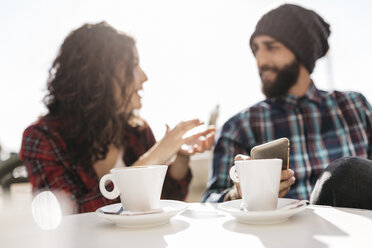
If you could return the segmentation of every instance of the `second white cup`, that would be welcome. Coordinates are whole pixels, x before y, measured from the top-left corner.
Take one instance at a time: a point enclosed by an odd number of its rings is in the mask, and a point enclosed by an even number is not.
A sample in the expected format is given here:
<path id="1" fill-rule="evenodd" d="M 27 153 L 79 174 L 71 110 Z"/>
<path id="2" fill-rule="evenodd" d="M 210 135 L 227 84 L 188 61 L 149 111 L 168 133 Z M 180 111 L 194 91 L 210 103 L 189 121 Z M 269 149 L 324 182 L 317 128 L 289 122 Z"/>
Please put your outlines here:
<path id="1" fill-rule="evenodd" d="M 277 208 L 278 197 L 280 181 L 282 161 L 281 159 L 258 159 L 254 160 L 245 160 L 235 161 L 234 165 L 230 170 L 230 178 L 235 182 L 241 183 L 240 184 L 245 209 L 249 211 L 258 211 L 273 210 Z"/>

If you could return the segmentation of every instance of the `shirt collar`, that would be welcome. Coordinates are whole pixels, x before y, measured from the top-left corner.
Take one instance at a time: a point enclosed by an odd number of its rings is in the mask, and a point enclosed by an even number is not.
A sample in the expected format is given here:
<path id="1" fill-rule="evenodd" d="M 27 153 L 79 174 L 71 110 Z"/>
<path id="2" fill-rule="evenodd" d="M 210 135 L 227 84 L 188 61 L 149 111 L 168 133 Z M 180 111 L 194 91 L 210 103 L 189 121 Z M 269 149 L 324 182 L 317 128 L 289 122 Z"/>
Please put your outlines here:
<path id="1" fill-rule="evenodd" d="M 314 103 L 320 104 L 322 103 L 322 99 L 321 92 L 318 90 L 313 82 L 311 82 L 311 84 L 309 88 L 303 97 L 307 98 L 311 101 L 316 102 Z"/>
<path id="2" fill-rule="evenodd" d="M 269 103 L 284 110 L 290 110 L 297 106 L 300 101 L 307 100 L 311 101 L 317 104 L 321 104 L 322 100 L 320 91 L 318 90 L 313 82 L 311 82 L 311 84 L 309 88 L 306 92 L 302 97 L 294 96 L 295 95 L 285 94 L 284 96 L 276 98 L 267 99 L 268 103 Z"/>

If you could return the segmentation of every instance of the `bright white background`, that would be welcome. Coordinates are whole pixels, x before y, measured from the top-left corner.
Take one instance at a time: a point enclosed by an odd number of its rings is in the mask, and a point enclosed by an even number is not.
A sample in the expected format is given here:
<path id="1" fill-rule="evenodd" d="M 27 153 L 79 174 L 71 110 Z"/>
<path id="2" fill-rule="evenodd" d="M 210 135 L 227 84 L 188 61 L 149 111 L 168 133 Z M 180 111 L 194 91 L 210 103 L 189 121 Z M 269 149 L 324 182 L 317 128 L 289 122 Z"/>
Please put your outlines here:
<path id="1" fill-rule="evenodd" d="M 150 78 L 144 87 L 143 108 L 140 113 L 150 124 L 157 138 L 161 138 L 164 132 L 166 123 L 172 126 L 183 120 L 196 117 L 207 122 L 210 113 L 216 104 L 220 104 L 220 114 L 217 124 L 221 125 L 231 116 L 240 110 L 262 99 L 256 65 L 248 44 L 249 38 L 258 19 L 269 9 L 278 5 L 284 1 L 254 0 L 191 0 L 185 1 L 167 0 L 125 0 L 119 1 L 107 0 L 103 1 L 93 0 L 76 1 L 70 0 L 59 1 L 55 0 L 13 1 L 0 0 L 0 142 L 5 152 L 20 150 L 22 131 L 46 111 L 41 100 L 45 94 L 47 72 L 63 40 L 69 32 L 87 22 L 107 21 L 116 28 L 133 36 L 136 40 L 142 67 Z M 304 0 L 299 2 L 304 6 L 315 10 L 331 24 L 330 51 L 327 58 L 319 61 L 312 77 L 320 89 L 356 90 L 363 93 L 372 102 L 371 80 L 372 32 L 370 26 L 372 22 L 372 4 L 367 0 L 348 1 L 334 0 Z"/>

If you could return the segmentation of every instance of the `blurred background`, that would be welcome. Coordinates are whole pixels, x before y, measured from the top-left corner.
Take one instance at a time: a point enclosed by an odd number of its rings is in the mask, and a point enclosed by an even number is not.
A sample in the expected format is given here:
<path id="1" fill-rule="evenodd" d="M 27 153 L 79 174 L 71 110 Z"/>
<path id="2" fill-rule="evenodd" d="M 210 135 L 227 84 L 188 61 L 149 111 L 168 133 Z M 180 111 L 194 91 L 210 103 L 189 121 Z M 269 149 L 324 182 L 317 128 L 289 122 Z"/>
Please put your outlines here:
<path id="1" fill-rule="evenodd" d="M 32 1 L 20 0 L 10 1 L 0 0 L 0 28 L 1 32 L 0 61 L 0 144 L 2 148 L 2 154 L 19 151 L 23 129 L 47 111 L 42 102 L 45 91 L 48 70 L 57 53 L 59 47 L 69 32 L 87 22 L 93 23 L 105 20 L 118 29 L 136 38 L 141 64 L 149 79 L 144 86 L 143 108 L 140 113 L 149 123 L 158 139 L 162 137 L 165 131 L 165 124 L 173 126 L 182 120 L 197 118 L 207 122 L 211 113 L 219 106 L 218 127 L 222 125 L 228 118 L 244 108 L 262 99 L 259 79 L 255 62 L 249 47 L 248 41 L 256 23 L 262 14 L 285 1 L 253 0 L 190 0 L 186 1 L 158 0 L 114 1 L 84 0 L 76 1 L 36 0 Z M 313 74 L 313 78 L 317 86 L 322 89 L 356 90 L 361 92 L 372 102 L 372 97 L 370 71 L 372 67 L 372 30 L 369 26 L 372 22 L 372 2 L 365 0 L 348 1 L 344 0 L 305 0 L 292 2 L 313 9 L 324 17 L 331 25 L 330 50 L 326 58 L 319 61 Z"/>

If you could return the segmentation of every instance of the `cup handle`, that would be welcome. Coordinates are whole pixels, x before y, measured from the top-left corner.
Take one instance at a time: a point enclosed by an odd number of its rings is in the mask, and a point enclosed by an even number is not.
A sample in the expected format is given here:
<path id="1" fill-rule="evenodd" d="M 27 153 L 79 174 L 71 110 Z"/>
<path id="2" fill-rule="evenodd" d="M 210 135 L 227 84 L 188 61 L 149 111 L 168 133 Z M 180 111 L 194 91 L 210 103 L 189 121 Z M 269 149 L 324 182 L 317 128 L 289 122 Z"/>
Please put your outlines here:
<path id="1" fill-rule="evenodd" d="M 112 200 L 116 198 L 120 195 L 120 191 L 119 191 L 117 186 L 116 185 L 112 174 L 106 174 L 101 178 L 99 186 L 101 192 L 103 196 L 111 200 Z M 107 181 L 111 181 L 112 182 L 114 187 L 112 191 L 111 192 L 107 191 L 105 186 Z"/>
<path id="2" fill-rule="evenodd" d="M 229 172 L 229 175 L 232 180 L 237 183 L 239 182 L 239 180 L 236 174 L 236 166 L 234 166 L 236 165 L 232 166 Z"/>

